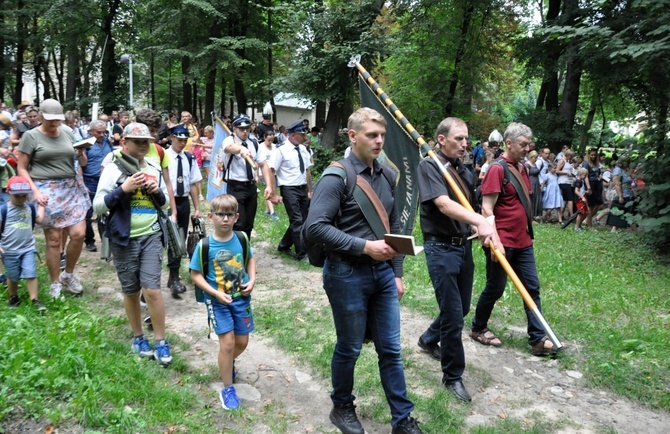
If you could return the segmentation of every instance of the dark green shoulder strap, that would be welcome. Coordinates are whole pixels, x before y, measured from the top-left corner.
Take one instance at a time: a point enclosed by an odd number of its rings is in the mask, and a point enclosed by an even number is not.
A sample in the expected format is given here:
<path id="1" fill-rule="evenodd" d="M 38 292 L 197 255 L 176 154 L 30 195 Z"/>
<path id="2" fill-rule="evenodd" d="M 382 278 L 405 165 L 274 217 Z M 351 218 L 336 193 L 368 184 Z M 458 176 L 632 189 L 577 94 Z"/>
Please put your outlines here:
<path id="1" fill-rule="evenodd" d="M 242 247 L 243 255 L 243 259 L 244 269 L 246 273 L 249 256 L 249 245 L 248 238 L 246 233 L 242 231 L 234 231 L 234 232 L 238 239 Z"/>

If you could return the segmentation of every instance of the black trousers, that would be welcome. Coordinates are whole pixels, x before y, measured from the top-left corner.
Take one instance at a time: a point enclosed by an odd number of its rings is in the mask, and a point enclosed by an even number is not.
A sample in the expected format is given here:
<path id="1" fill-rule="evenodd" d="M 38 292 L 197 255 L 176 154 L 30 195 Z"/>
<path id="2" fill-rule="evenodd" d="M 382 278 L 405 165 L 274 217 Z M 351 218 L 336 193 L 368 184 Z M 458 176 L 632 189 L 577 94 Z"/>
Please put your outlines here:
<path id="1" fill-rule="evenodd" d="M 296 255 L 304 255 L 305 251 L 300 240 L 300 230 L 303 223 L 307 216 L 309 208 L 309 202 L 307 186 L 303 186 L 281 186 L 280 191 L 287 214 L 289 218 L 289 226 L 279 244 L 278 248 L 281 250 L 288 249 L 292 246 L 295 246 Z"/>
<path id="2" fill-rule="evenodd" d="M 244 231 L 250 239 L 258 204 L 258 195 L 256 183 L 251 182 L 240 182 L 231 180 L 227 182 L 227 193 L 235 197 L 238 202 L 238 207 L 239 217 L 234 226 L 234 230 Z"/>
<path id="3" fill-rule="evenodd" d="M 190 219 L 190 206 L 189 197 L 175 197 L 177 212 L 177 227 L 182 230 L 183 235 L 185 238 L 188 234 Z M 171 269 L 178 270 L 180 267 L 182 256 L 176 257 L 172 256 L 169 248 L 168 250 L 168 268 Z"/>

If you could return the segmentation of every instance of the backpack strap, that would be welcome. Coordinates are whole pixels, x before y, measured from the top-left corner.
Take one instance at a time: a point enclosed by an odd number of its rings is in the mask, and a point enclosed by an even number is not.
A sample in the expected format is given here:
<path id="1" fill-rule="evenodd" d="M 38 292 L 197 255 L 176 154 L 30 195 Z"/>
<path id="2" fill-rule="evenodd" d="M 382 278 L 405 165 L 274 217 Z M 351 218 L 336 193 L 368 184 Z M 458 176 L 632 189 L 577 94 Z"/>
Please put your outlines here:
<path id="1" fill-rule="evenodd" d="M 249 249 L 249 245 L 248 238 L 246 233 L 242 231 L 233 231 L 237 237 L 242 247 L 243 255 L 244 270 L 246 273 L 250 250 Z"/>
<path id="2" fill-rule="evenodd" d="M 511 171 L 506 160 L 499 158 L 499 159 L 491 163 L 492 164 L 496 163 L 502 167 L 504 172 L 503 188 L 507 182 L 511 182 L 515 189 L 521 203 L 524 208 L 527 218 L 527 230 L 532 239 L 534 236 L 532 221 L 532 211 L 529 191 L 523 180 L 521 173 L 515 167 Z"/>
<path id="3" fill-rule="evenodd" d="M 378 239 L 383 239 L 384 235 L 390 232 L 390 225 L 388 215 L 383 205 L 371 186 L 363 177 L 355 173 L 353 166 L 350 161 L 345 159 L 330 164 L 335 167 L 342 166 L 346 170 L 347 176 L 345 180 L 345 184 L 352 183 L 355 178 L 355 186 L 353 189 L 353 197 L 361 209 L 368 223 Z M 393 182 L 389 180 L 389 176 L 385 175 L 385 177 L 392 187 Z M 385 172 L 382 165 L 382 172 Z"/>
<path id="4" fill-rule="evenodd" d="M 163 163 L 165 152 L 165 151 L 163 147 L 155 143 L 153 143 L 159 156 L 159 160 L 161 171 L 163 167 Z"/>
<path id="5" fill-rule="evenodd" d="M 6 203 L 5 203 L 0 206 L 0 216 L 2 220 L 0 223 L 0 239 L 1 239 L 4 232 L 7 215 L 8 211 L 8 207 Z"/>

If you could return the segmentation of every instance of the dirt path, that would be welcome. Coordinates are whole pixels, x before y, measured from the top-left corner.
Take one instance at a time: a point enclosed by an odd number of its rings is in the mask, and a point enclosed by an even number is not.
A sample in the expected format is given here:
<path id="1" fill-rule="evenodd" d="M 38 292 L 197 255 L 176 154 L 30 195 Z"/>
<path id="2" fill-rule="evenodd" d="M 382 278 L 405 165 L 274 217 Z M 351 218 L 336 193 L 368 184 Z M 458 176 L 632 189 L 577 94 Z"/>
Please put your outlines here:
<path id="1" fill-rule="evenodd" d="M 474 397 L 466 423 L 469 427 L 493 423 L 502 418 L 518 418 L 529 423 L 555 421 L 567 427 L 556 432 L 596 433 L 601 432 L 642 433 L 670 432 L 670 414 L 647 409 L 611 393 L 586 387 L 579 371 L 559 371 L 557 361 L 538 358 L 513 349 L 484 347 L 463 336 L 468 364 L 463 380 Z M 248 411 L 261 411 L 269 405 L 280 405 L 287 422 L 287 432 L 336 432 L 328 420 L 328 413 L 331 405 L 329 397 L 329 379 L 314 376 L 308 367 L 302 366 L 291 357 L 274 346 L 271 340 L 254 333 L 247 350 L 238 362 L 239 375 L 237 387 Z M 256 302 L 261 303 L 265 297 L 274 297 L 285 291 L 302 294 L 313 303 L 328 303 L 321 288 L 320 269 L 301 270 L 277 260 L 272 247 L 261 242 L 255 244 L 255 254 L 259 264 L 273 264 L 270 277 L 269 267 L 260 267 L 258 274 L 259 285 L 255 292 Z M 183 300 L 172 300 L 166 292 L 168 332 L 177 334 L 190 345 L 190 350 L 179 354 L 196 368 L 207 370 L 215 368 L 218 342 L 206 338 L 206 323 L 202 305 L 197 304 L 190 295 Z M 410 355 L 421 367 L 435 372 L 435 387 L 439 387 L 441 375 L 439 364 L 416 347 L 416 341 L 431 319 L 402 309 L 402 346 L 414 349 Z M 363 420 L 368 433 L 388 433 L 390 428 L 368 420 Z M 270 432 L 270 427 L 245 427 L 250 433 Z M 263 285 L 271 278 L 282 283 L 281 288 L 271 288 Z M 222 385 L 215 383 L 210 388 L 218 391 Z M 511 330 L 523 335 L 523 330 Z M 212 406 L 219 406 L 213 399 Z"/>

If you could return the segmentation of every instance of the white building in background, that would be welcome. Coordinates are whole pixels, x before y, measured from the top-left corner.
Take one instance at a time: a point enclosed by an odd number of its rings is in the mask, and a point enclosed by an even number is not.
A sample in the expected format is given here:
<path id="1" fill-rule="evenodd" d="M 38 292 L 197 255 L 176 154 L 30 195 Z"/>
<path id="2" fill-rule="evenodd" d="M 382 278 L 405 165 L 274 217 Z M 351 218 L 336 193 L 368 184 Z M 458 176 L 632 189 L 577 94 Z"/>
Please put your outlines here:
<path id="1" fill-rule="evenodd" d="M 287 126 L 304 119 L 309 119 L 309 126 L 314 126 L 316 121 L 316 110 L 315 106 L 311 101 L 292 94 L 280 92 L 274 96 L 275 103 L 276 117 L 277 124 Z M 262 114 L 260 110 L 255 112 L 255 119 L 258 123 L 262 121 Z"/>

